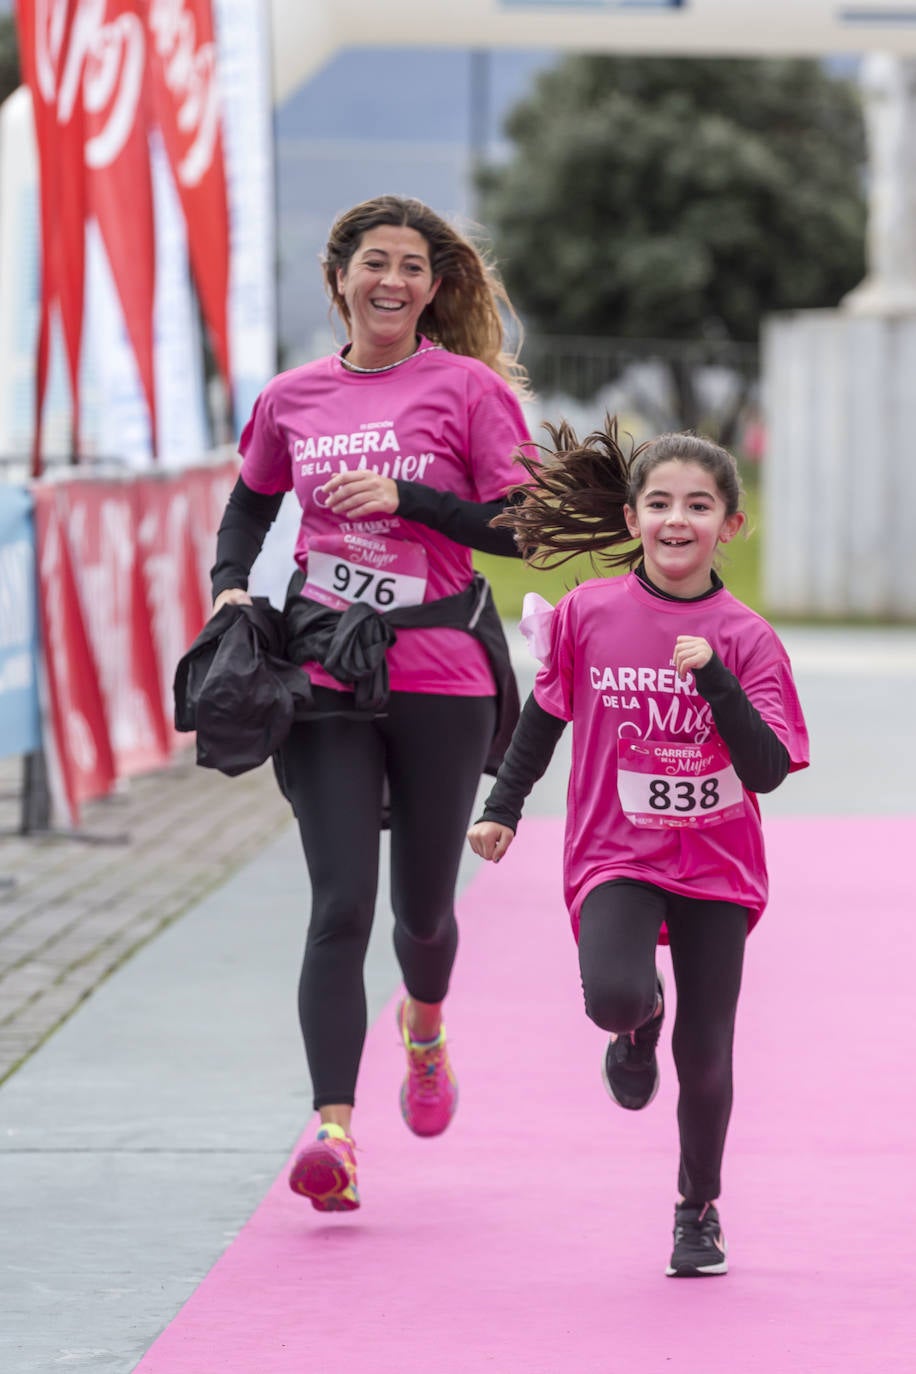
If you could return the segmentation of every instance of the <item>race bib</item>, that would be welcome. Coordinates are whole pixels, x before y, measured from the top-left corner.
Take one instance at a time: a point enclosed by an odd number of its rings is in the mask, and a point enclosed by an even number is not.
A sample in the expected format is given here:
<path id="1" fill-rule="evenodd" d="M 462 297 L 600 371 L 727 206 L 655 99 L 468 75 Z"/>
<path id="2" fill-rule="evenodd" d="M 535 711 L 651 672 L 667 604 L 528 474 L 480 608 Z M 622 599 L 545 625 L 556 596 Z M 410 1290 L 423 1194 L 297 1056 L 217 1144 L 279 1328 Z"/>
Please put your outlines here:
<path id="1" fill-rule="evenodd" d="M 685 827 L 708 827 L 740 815 L 744 809 L 744 793 L 724 745 L 717 741 L 687 744 L 622 738 L 618 742 L 618 795 L 626 818 L 634 825 L 648 828 Z"/>
<path id="2" fill-rule="evenodd" d="M 357 533 L 336 533 L 313 537 L 309 543 L 306 581 L 301 593 L 335 610 L 344 610 L 354 602 L 363 602 L 380 612 L 423 603 L 428 575 L 426 550 L 421 545 L 407 541 Z"/>

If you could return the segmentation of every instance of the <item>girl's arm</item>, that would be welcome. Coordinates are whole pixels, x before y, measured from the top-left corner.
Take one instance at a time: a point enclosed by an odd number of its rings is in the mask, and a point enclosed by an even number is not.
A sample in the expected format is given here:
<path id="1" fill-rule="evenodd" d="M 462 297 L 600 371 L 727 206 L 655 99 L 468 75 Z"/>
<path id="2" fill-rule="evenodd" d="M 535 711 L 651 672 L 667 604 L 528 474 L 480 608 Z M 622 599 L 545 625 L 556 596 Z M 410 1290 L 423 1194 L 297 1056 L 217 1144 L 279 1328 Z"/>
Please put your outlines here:
<path id="1" fill-rule="evenodd" d="M 521 554 L 511 529 L 504 528 L 490 529 L 490 522 L 511 504 L 507 497 L 484 503 L 465 500 L 448 491 L 441 491 L 424 484 L 397 479 L 396 484 L 399 498 L 397 510 L 398 514 L 441 532 L 456 543 L 491 554 L 519 558 Z"/>
<path id="2" fill-rule="evenodd" d="M 531 694 L 527 699 L 482 814 L 467 833 L 472 849 L 483 858 L 498 860 L 508 847 L 520 820 L 524 802 L 535 783 L 545 772 L 567 723 L 542 709 Z"/>
<path id="3" fill-rule="evenodd" d="M 239 477 L 229 497 L 217 536 L 216 562 L 210 570 L 213 601 L 224 591 L 231 589 L 247 589 L 249 573 L 262 547 L 267 532 L 279 512 L 285 492 L 266 495 L 252 490 Z"/>
<path id="4" fill-rule="evenodd" d="M 714 652 L 705 665 L 691 669 L 698 692 L 708 702 L 717 730 L 728 748 L 734 770 L 744 786 L 755 793 L 770 792 L 780 785 L 789 772 L 790 764 L 789 752 L 770 726 L 763 720 L 736 678 Z"/>

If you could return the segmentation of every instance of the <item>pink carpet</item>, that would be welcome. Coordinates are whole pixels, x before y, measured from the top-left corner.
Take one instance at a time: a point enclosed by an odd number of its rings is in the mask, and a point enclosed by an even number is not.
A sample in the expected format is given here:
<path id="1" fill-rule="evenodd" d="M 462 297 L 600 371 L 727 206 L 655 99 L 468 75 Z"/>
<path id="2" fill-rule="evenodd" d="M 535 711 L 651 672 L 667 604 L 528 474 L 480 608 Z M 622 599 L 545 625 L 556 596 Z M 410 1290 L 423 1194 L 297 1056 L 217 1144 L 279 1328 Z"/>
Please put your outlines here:
<path id="1" fill-rule="evenodd" d="M 916 942 L 909 857 L 916 849 L 916 817 L 772 820 L 767 828 L 773 882 L 770 908 L 750 941 L 738 1028 L 736 1096 L 721 1205 L 732 1269 L 725 1279 L 666 1280 L 676 1165 L 675 1082 L 665 1032 L 660 1096 L 644 1115 L 622 1113 L 604 1096 L 599 1067 L 604 1038 L 582 1013 L 575 950 L 560 897 L 560 821 L 527 820 L 509 857 L 498 867 L 482 866 L 461 902 L 462 947 L 447 1020 L 462 1097 L 453 1127 L 440 1140 L 418 1141 L 404 1129 L 396 1106 L 402 1066 L 392 1003 L 368 1036 L 356 1122 L 363 1209 L 325 1219 L 288 1191 L 283 1174 L 240 1235 L 138 1366 L 138 1374 L 294 1374 L 323 1369 L 378 1374 L 428 1367 L 438 1374 L 757 1374 L 911 1374 L 916 1367 L 916 1324 L 912 1292 L 913 1170 L 916 1155 L 911 978 Z"/>

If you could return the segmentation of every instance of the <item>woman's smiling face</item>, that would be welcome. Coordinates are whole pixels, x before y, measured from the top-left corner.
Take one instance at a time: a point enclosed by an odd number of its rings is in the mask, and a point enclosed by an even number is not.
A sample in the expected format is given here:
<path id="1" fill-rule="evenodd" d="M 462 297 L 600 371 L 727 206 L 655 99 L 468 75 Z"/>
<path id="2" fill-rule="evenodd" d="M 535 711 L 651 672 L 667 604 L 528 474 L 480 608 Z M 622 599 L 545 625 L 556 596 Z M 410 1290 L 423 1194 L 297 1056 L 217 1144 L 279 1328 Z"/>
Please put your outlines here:
<path id="1" fill-rule="evenodd" d="M 363 366 L 382 365 L 413 352 L 419 318 L 436 293 L 440 282 L 433 278 L 428 243 L 418 231 L 406 226 L 380 225 L 363 235 L 346 268 L 338 271 L 336 284 L 348 311 L 352 350 Z M 382 362 L 366 361 L 369 356 Z"/>
<path id="2" fill-rule="evenodd" d="M 725 503 L 713 476 L 699 463 L 674 459 L 659 464 L 651 470 L 634 508 L 627 506 L 625 512 L 630 534 L 642 542 L 647 575 L 655 585 L 670 595 L 687 598 L 700 595 L 711 587 L 711 573 L 718 545 L 730 541 L 744 524 L 744 513 L 727 514 Z"/>

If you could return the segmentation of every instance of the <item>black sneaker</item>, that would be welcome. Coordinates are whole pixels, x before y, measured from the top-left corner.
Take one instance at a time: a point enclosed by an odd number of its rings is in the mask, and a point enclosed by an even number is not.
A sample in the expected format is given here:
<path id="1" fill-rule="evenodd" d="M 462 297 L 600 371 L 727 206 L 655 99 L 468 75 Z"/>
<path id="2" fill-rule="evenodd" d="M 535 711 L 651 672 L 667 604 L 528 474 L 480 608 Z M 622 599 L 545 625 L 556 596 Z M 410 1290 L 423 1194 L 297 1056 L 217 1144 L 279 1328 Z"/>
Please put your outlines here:
<path id="1" fill-rule="evenodd" d="M 674 1245 L 670 1262 L 666 1270 L 667 1276 L 684 1277 L 700 1277 L 726 1274 L 728 1270 L 727 1249 L 716 1207 L 711 1202 L 702 1206 L 686 1203 L 677 1203 L 675 1209 Z"/>
<path id="2" fill-rule="evenodd" d="M 602 1076 L 608 1093 L 617 1104 L 629 1110 L 640 1110 L 652 1102 L 658 1090 L 659 1074 L 656 1050 L 664 1018 L 664 980 L 658 972 L 658 992 L 661 1005 L 655 1015 L 647 1022 L 633 1031 L 612 1036 L 605 1053 L 602 1068 Z"/>

